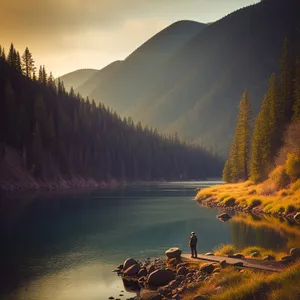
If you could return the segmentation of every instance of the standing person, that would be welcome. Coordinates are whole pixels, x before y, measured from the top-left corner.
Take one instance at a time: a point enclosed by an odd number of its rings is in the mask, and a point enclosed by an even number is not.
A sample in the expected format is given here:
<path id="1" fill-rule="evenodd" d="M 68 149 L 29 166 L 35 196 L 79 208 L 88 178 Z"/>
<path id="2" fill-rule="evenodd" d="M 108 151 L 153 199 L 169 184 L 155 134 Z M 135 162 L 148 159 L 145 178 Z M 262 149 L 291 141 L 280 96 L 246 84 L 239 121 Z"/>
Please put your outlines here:
<path id="1" fill-rule="evenodd" d="M 195 232 L 191 232 L 191 235 L 189 241 L 189 246 L 191 249 L 191 258 L 197 258 L 197 252 L 196 248 L 197 244 L 197 235 L 196 237 Z"/>

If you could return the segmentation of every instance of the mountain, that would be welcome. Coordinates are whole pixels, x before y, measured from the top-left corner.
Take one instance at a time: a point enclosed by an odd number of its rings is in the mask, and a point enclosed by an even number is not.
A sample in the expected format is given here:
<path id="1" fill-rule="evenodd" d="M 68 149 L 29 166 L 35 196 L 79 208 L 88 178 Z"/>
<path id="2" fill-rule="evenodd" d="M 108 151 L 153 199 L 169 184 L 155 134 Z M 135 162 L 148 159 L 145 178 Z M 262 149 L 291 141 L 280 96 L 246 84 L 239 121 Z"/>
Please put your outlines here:
<path id="1" fill-rule="evenodd" d="M 144 124 L 153 126 L 167 132 L 178 132 L 179 136 L 189 140 L 196 140 L 208 145 L 214 145 L 220 153 L 227 155 L 231 141 L 237 114 L 238 104 L 244 90 L 248 89 L 254 115 L 257 113 L 267 87 L 270 74 L 278 69 L 278 63 L 285 37 L 293 42 L 300 27 L 300 0 L 265 0 L 253 5 L 240 9 L 209 25 L 201 24 L 187 21 L 177 22 L 156 35 L 131 54 L 121 65 L 114 75 L 102 80 L 88 96 L 104 103 L 123 115 L 130 116 L 135 120 L 140 120 Z"/>
<path id="2" fill-rule="evenodd" d="M 75 91 L 80 93 L 82 95 L 89 95 L 97 86 L 98 85 L 107 78 L 108 79 L 112 78 L 117 71 L 118 71 L 122 64 L 122 61 L 115 61 L 104 68 L 94 73 L 93 74 L 89 79 L 83 81 L 75 90 Z"/>
<path id="3" fill-rule="evenodd" d="M 100 100 L 114 109 L 122 113 L 138 99 L 145 89 L 147 90 L 153 79 L 160 70 L 163 63 L 169 59 L 189 41 L 207 26 L 198 22 L 188 21 L 179 21 L 171 25 L 155 35 L 137 49 L 122 62 L 116 62 L 103 69 L 93 76 L 93 78 L 79 87 L 75 90 L 85 96 Z M 97 82 L 97 76 L 100 76 Z"/>
<path id="4" fill-rule="evenodd" d="M 84 82 L 86 81 L 95 74 L 98 70 L 94 69 L 81 69 L 66 74 L 58 78 L 65 83 L 64 84 L 64 85 L 67 90 L 71 90 L 69 89 L 73 86 L 74 90 L 75 89 Z"/>

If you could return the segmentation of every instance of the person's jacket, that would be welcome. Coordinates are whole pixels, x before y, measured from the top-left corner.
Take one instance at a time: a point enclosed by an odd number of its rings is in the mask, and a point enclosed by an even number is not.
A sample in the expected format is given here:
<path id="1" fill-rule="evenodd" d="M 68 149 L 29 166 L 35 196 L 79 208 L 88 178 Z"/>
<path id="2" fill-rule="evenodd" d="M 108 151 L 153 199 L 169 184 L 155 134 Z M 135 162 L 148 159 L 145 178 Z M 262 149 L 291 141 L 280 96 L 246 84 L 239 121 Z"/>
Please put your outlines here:
<path id="1" fill-rule="evenodd" d="M 192 235 L 190 238 L 189 242 L 189 246 L 192 247 L 196 247 L 197 243 L 197 239 L 196 235 Z"/>

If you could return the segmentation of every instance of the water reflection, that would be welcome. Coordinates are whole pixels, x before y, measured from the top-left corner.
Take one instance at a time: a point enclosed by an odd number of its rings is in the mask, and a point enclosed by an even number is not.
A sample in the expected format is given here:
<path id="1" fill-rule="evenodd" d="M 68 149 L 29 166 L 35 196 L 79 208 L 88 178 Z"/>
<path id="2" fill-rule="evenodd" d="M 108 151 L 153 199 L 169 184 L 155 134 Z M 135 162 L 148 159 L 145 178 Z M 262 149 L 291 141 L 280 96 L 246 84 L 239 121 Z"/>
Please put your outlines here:
<path id="1" fill-rule="evenodd" d="M 256 245 L 275 250 L 299 245 L 299 228 L 287 222 L 269 218 L 262 218 L 241 214 L 235 215 L 229 222 L 223 223 L 215 218 L 219 211 L 199 206 L 193 199 L 195 195 L 194 189 L 208 183 L 178 183 L 127 187 L 119 189 L 88 191 L 90 192 L 59 195 L 37 195 L 6 200 L 1 202 L 0 213 L 1 238 L 0 257 L 1 268 L 0 299 L 29 300 L 44 300 L 53 299 L 62 300 L 77 299 L 96 300 L 106 299 L 110 296 L 118 297 L 121 290 L 125 290 L 121 279 L 110 271 L 129 257 L 142 258 L 161 256 L 168 247 L 178 246 L 185 252 L 189 251 L 188 240 L 191 231 L 196 231 L 199 241 L 198 252 L 208 252 L 221 243 L 233 243 L 239 248 L 252 245 Z"/>

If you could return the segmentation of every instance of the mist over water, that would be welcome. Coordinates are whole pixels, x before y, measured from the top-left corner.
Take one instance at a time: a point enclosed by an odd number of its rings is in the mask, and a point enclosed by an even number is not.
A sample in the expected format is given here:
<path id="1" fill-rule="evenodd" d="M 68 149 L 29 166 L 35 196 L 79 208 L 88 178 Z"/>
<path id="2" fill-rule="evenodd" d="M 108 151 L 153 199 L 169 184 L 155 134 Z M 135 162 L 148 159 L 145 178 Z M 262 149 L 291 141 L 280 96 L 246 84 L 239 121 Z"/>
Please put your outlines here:
<path id="1" fill-rule="evenodd" d="M 191 231 L 195 231 L 198 237 L 198 252 L 207 252 L 222 243 L 234 243 L 238 249 L 254 245 L 276 250 L 284 250 L 296 244 L 299 238 L 293 224 L 277 223 L 272 228 L 272 220 L 237 214 L 227 223 L 220 222 L 216 217 L 218 210 L 202 207 L 193 200 L 196 188 L 217 184 L 214 182 L 183 182 L 152 185 L 140 185 L 114 189 L 85 191 L 64 195 L 38 195 L 22 197 L 15 196 L 2 200 L 0 213 L 1 225 L 1 268 L 0 299 L 12 299 L 45 300 L 49 299 L 64 300 L 78 299 L 97 300 L 106 299 L 110 296 L 117 297 L 124 288 L 122 281 L 112 270 L 130 256 L 139 259 L 152 258 L 163 255 L 165 250 L 174 246 L 181 248 L 185 252 L 189 252 L 188 239 Z M 126 292 L 121 292 L 126 296 L 135 296 Z"/>

